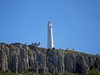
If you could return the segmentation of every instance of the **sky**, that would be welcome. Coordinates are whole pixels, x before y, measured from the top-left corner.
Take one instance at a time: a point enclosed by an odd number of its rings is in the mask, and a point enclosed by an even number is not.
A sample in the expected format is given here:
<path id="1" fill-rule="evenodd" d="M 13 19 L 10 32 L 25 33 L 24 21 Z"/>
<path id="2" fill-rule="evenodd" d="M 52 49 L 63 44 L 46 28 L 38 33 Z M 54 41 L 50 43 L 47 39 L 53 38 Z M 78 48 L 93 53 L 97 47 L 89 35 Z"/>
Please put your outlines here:
<path id="1" fill-rule="evenodd" d="M 40 47 L 47 48 L 47 27 L 48 21 L 51 21 L 53 26 L 54 45 L 56 49 L 57 48 L 65 49 L 67 48 L 71 49 L 75 49 L 76 51 L 83 52 L 91 54 L 100 54 L 100 0 L 0 0 L 0 42 L 8 43 L 13 43 L 17 42 L 29 44 L 36 42 L 40 42 Z"/>

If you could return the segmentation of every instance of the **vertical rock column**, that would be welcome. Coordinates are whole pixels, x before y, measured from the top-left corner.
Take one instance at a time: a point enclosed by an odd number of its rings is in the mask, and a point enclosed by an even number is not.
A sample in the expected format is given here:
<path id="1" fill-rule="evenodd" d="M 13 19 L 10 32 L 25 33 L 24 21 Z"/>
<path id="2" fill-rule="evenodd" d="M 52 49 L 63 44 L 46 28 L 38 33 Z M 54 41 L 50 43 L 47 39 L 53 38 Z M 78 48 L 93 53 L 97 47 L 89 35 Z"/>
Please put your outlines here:
<path id="1" fill-rule="evenodd" d="M 19 63 L 19 68 L 18 66 L 19 73 L 23 73 L 24 72 L 25 64 L 25 60 L 24 56 L 25 58 L 24 54 L 25 56 L 24 52 L 25 54 L 23 47 L 21 50 L 20 48 L 20 52 Z"/>
<path id="2" fill-rule="evenodd" d="M 58 74 L 60 75 L 64 75 L 64 53 L 61 51 L 59 51 L 57 55 L 58 57 L 57 62 Z"/>
<path id="3" fill-rule="evenodd" d="M 0 49 L 0 72 L 2 69 L 2 61 L 3 53 L 2 49 Z"/>
<path id="4" fill-rule="evenodd" d="M 67 53 L 67 51 L 64 58 L 65 70 L 65 71 L 74 72 L 75 70 L 76 58 L 76 56 L 72 53 Z"/>
<path id="5" fill-rule="evenodd" d="M 25 70 L 26 72 L 29 68 L 29 56 L 28 58 L 29 47 L 25 47 L 25 52 L 24 50 L 25 53 L 24 54 L 25 58 L 24 56 L 25 60 Z"/>
<path id="6" fill-rule="evenodd" d="M 15 69 L 17 70 L 15 70 L 17 74 L 18 72 L 18 68 L 20 55 L 20 50 L 17 46 L 16 48 L 16 55 L 15 53 L 16 65 L 15 63 L 16 67 Z"/>
<path id="7" fill-rule="evenodd" d="M 78 73 L 82 73 L 82 75 L 87 75 L 88 71 L 88 67 L 84 58 L 82 55 L 77 55 L 76 60 L 77 60 L 76 63 L 76 72 Z"/>
<path id="8" fill-rule="evenodd" d="M 2 71 L 4 71 L 4 72 L 8 70 L 8 65 L 7 56 L 5 52 L 6 51 L 3 51 L 2 62 Z"/>

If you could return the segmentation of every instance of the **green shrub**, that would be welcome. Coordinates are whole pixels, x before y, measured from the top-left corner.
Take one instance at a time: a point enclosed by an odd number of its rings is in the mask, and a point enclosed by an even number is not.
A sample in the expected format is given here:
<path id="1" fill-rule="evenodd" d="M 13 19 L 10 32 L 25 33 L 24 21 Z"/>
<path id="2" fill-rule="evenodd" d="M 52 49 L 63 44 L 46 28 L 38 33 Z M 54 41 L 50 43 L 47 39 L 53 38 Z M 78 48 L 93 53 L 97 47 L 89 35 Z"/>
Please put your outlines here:
<path id="1" fill-rule="evenodd" d="M 70 73 L 71 72 L 65 71 L 64 70 L 64 75 L 74 75 Z"/>
<path id="2" fill-rule="evenodd" d="M 95 69 L 91 70 L 88 71 L 88 75 L 100 75 L 100 71 Z M 10 72 L 4 72 L 0 71 L 0 75 L 19 75 L 21 74 L 11 73 L 13 72 L 8 73 Z M 26 72 L 22 75 L 33 75 L 33 74 L 37 75 L 41 75 L 42 74 L 34 73 L 29 71 L 27 72 Z M 75 73 L 71 73 L 67 71 L 66 72 L 65 70 L 64 75 L 83 75 L 81 74 Z M 49 72 L 46 72 L 45 75 L 53 75 Z"/>
<path id="3" fill-rule="evenodd" d="M 88 75 L 100 75 L 100 71 L 95 69 L 91 69 L 93 70 L 89 70 Z"/>
<path id="4" fill-rule="evenodd" d="M 7 72 L 0 72 L 0 75 L 18 75 L 18 74 L 10 72 L 11 73 Z"/>
<path id="5" fill-rule="evenodd" d="M 53 75 L 49 72 L 48 72 L 44 75 Z"/>

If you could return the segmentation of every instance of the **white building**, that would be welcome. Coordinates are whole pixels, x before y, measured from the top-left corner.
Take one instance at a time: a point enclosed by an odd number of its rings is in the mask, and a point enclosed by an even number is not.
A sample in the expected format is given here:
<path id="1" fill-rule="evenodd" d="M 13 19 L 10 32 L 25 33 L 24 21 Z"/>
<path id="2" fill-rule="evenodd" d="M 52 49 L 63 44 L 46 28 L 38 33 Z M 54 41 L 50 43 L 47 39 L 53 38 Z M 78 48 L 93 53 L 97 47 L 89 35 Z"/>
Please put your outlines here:
<path id="1" fill-rule="evenodd" d="M 51 48 L 50 49 L 54 47 L 53 35 L 52 24 L 49 20 L 48 24 L 47 28 L 48 26 L 48 30 L 47 43 L 47 48 Z"/>

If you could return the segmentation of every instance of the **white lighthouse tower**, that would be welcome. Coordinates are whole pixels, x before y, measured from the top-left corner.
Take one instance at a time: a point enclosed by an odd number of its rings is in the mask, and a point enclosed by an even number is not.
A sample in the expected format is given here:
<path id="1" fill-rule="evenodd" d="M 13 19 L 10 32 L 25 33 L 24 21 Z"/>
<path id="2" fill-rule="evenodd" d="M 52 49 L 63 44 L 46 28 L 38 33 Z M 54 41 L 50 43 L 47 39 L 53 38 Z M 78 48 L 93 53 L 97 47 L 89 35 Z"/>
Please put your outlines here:
<path id="1" fill-rule="evenodd" d="M 47 48 L 51 48 L 50 49 L 54 47 L 53 34 L 52 28 L 52 24 L 49 20 L 48 25 L 48 33 L 47 40 L 48 38 L 47 43 Z"/>

